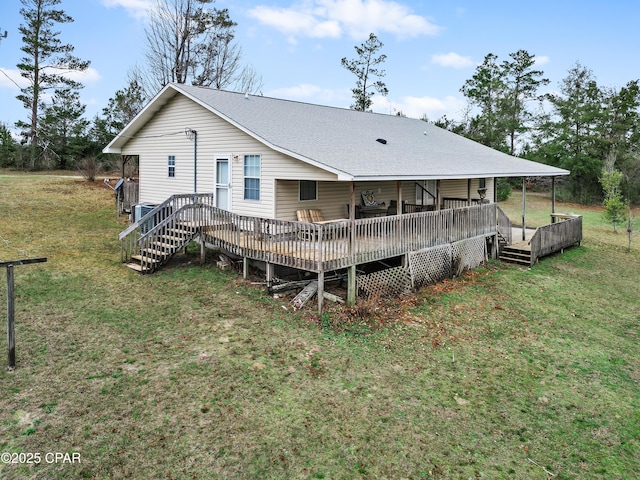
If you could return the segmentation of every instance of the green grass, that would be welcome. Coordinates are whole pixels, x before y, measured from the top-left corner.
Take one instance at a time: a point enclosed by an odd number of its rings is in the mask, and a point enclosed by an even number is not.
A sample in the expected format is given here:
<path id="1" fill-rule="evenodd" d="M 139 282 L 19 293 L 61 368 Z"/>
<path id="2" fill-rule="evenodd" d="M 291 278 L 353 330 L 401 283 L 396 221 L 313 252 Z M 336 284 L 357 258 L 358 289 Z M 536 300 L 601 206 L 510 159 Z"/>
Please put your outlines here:
<path id="1" fill-rule="evenodd" d="M 562 204 L 557 210 L 584 214 L 584 243 L 527 269 L 491 262 L 488 266 L 460 278 L 426 288 L 413 297 L 396 300 L 361 301 L 356 309 L 333 308 L 319 320 L 310 309 L 292 313 L 282 299 L 274 299 L 232 272 L 216 270 L 212 258 L 200 267 L 196 251 L 180 257 L 171 267 L 143 277 L 121 266 L 117 235 L 126 225 L 116 221 L 112 191 L 72 178 L 0 175 L 0 259 L 46 256 L 48 263 L 15 267 L 17 370 L 0 372 L 0 452 L 81 453 L 81 464 L 0 465 L 0 478 L 196 478 L 245 479 L 460 478 L 535 479 L 558 478 L 631 479 L 640 471 L 639 310 L 639 246 L 627 255 L 625 235 L 615 235 L 596 209 Z M 550 208 L 546 199 L 529 194 L 530 217 L 544 222 Z M 512 198 L 503 208 L 518 219 L 519 198 Z M 5 285 L 1 280 L 0 300 L 4 306 Z"/>

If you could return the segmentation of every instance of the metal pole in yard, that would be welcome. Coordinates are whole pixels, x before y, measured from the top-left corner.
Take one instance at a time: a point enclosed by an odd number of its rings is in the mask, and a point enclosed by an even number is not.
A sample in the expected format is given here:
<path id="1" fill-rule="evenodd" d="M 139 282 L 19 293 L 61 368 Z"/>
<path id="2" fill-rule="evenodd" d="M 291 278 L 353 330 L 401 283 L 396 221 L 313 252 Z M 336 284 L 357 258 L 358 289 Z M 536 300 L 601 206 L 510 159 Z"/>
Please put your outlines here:
<path id="1" fill-rule="evenodd" d="M 13 265 L 9 265 L 6 267 L 7 287 L 7 331 L 8 353 L 8 367 L 12 370 L 15 366 L 15 341 L 14 318 L 15 309 L 14 302 L 14 276 Z"/>
<path id="2" fill-rule="evenodd" d="M 16 359 L 15 350 L 15 314 L 14 291 L 14 266 L 21 265 L 46 262 L 47 258 L 36 258 L 32 259 L 18 260 L 4 262 L 0 262 L 0 267 L 6 267 L 7 289 L 7 331 L 8 353 L 8 368 L 12 370 L 15 368 Z"/>

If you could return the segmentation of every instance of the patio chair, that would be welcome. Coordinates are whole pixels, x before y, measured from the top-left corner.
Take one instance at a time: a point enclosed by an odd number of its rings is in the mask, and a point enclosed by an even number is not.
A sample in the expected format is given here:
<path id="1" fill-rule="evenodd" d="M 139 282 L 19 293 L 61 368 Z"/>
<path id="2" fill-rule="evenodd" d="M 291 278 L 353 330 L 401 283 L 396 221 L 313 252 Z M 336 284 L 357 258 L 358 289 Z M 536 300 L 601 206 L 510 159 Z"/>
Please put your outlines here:
<path id="1" fill-rule="evenodd" d="M 388 206 L 386 214 L 388 216 L 393 215 L 397 215 L 398 211 L 397 204 L 397 200 L 390 200 L 389 204 L 389 208 Z"/>
<path id="2" fill-rule="evenodd" d="M 306 209 L 302 210 L 297 210 L 296 213 L 298 221 L 301 222 L 312 223 L 325 221 L 323 215 L 321 211 L 317 209 Z"/>

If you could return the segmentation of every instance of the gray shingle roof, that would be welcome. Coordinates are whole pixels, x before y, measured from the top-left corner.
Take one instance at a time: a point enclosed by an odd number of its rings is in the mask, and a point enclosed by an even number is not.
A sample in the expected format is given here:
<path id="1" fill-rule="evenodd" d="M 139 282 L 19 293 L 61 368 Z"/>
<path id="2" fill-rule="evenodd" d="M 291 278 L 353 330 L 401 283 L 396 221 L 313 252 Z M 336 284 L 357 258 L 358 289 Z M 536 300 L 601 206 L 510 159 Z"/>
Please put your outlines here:
<path id="1" fill-rule="evenodd" d="M 487 177 L 568 175 L 569 171 L 510 156 L 420 120 L 389 115 L 364 112 L 279 99 L 230 92 L 195 86 L 170 84 L 151 103 L 156 101 L 170 90 L 180 92 L 272 148 L 294 157 L 338 174 L 341 179 L 363 180 L 406 179 L 441 179 Z M 136 120 L 145 121 L 140 114 L 120 135 L 129 129 L 136 130 Z M 105 150 L 127 143 L 116 138 Z M 385 139 L 385 144 L 376 139 Z"/>

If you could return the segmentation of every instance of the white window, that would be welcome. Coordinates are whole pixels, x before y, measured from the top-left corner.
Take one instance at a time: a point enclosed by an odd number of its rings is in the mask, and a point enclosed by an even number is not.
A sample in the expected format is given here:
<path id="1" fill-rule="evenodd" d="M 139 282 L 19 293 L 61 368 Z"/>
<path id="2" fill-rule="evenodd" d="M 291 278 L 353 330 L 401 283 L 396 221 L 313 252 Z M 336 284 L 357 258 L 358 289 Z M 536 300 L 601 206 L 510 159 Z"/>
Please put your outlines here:
<path id="1" fill-rule="evenodd" d="M 176 162 L 175 157 L 174 155 L 169 155 L 167 164 L 168 166 L 168 177 L 172 178 L 175 177 L 175 166 Z"/>
<path id="2" fill-rule="evenodd" d="M 244 200 L 260 200 L 260 186 L 261 164 L 261 159 L 260 155 L 244 155 Z"/>
<path id="3" fill-rule="evenodd" d="M 304 201 L 317 200 L 318 197 L 317 192 L 317 182 L 310 180 L 299 180 L 299 201 Z"/>

